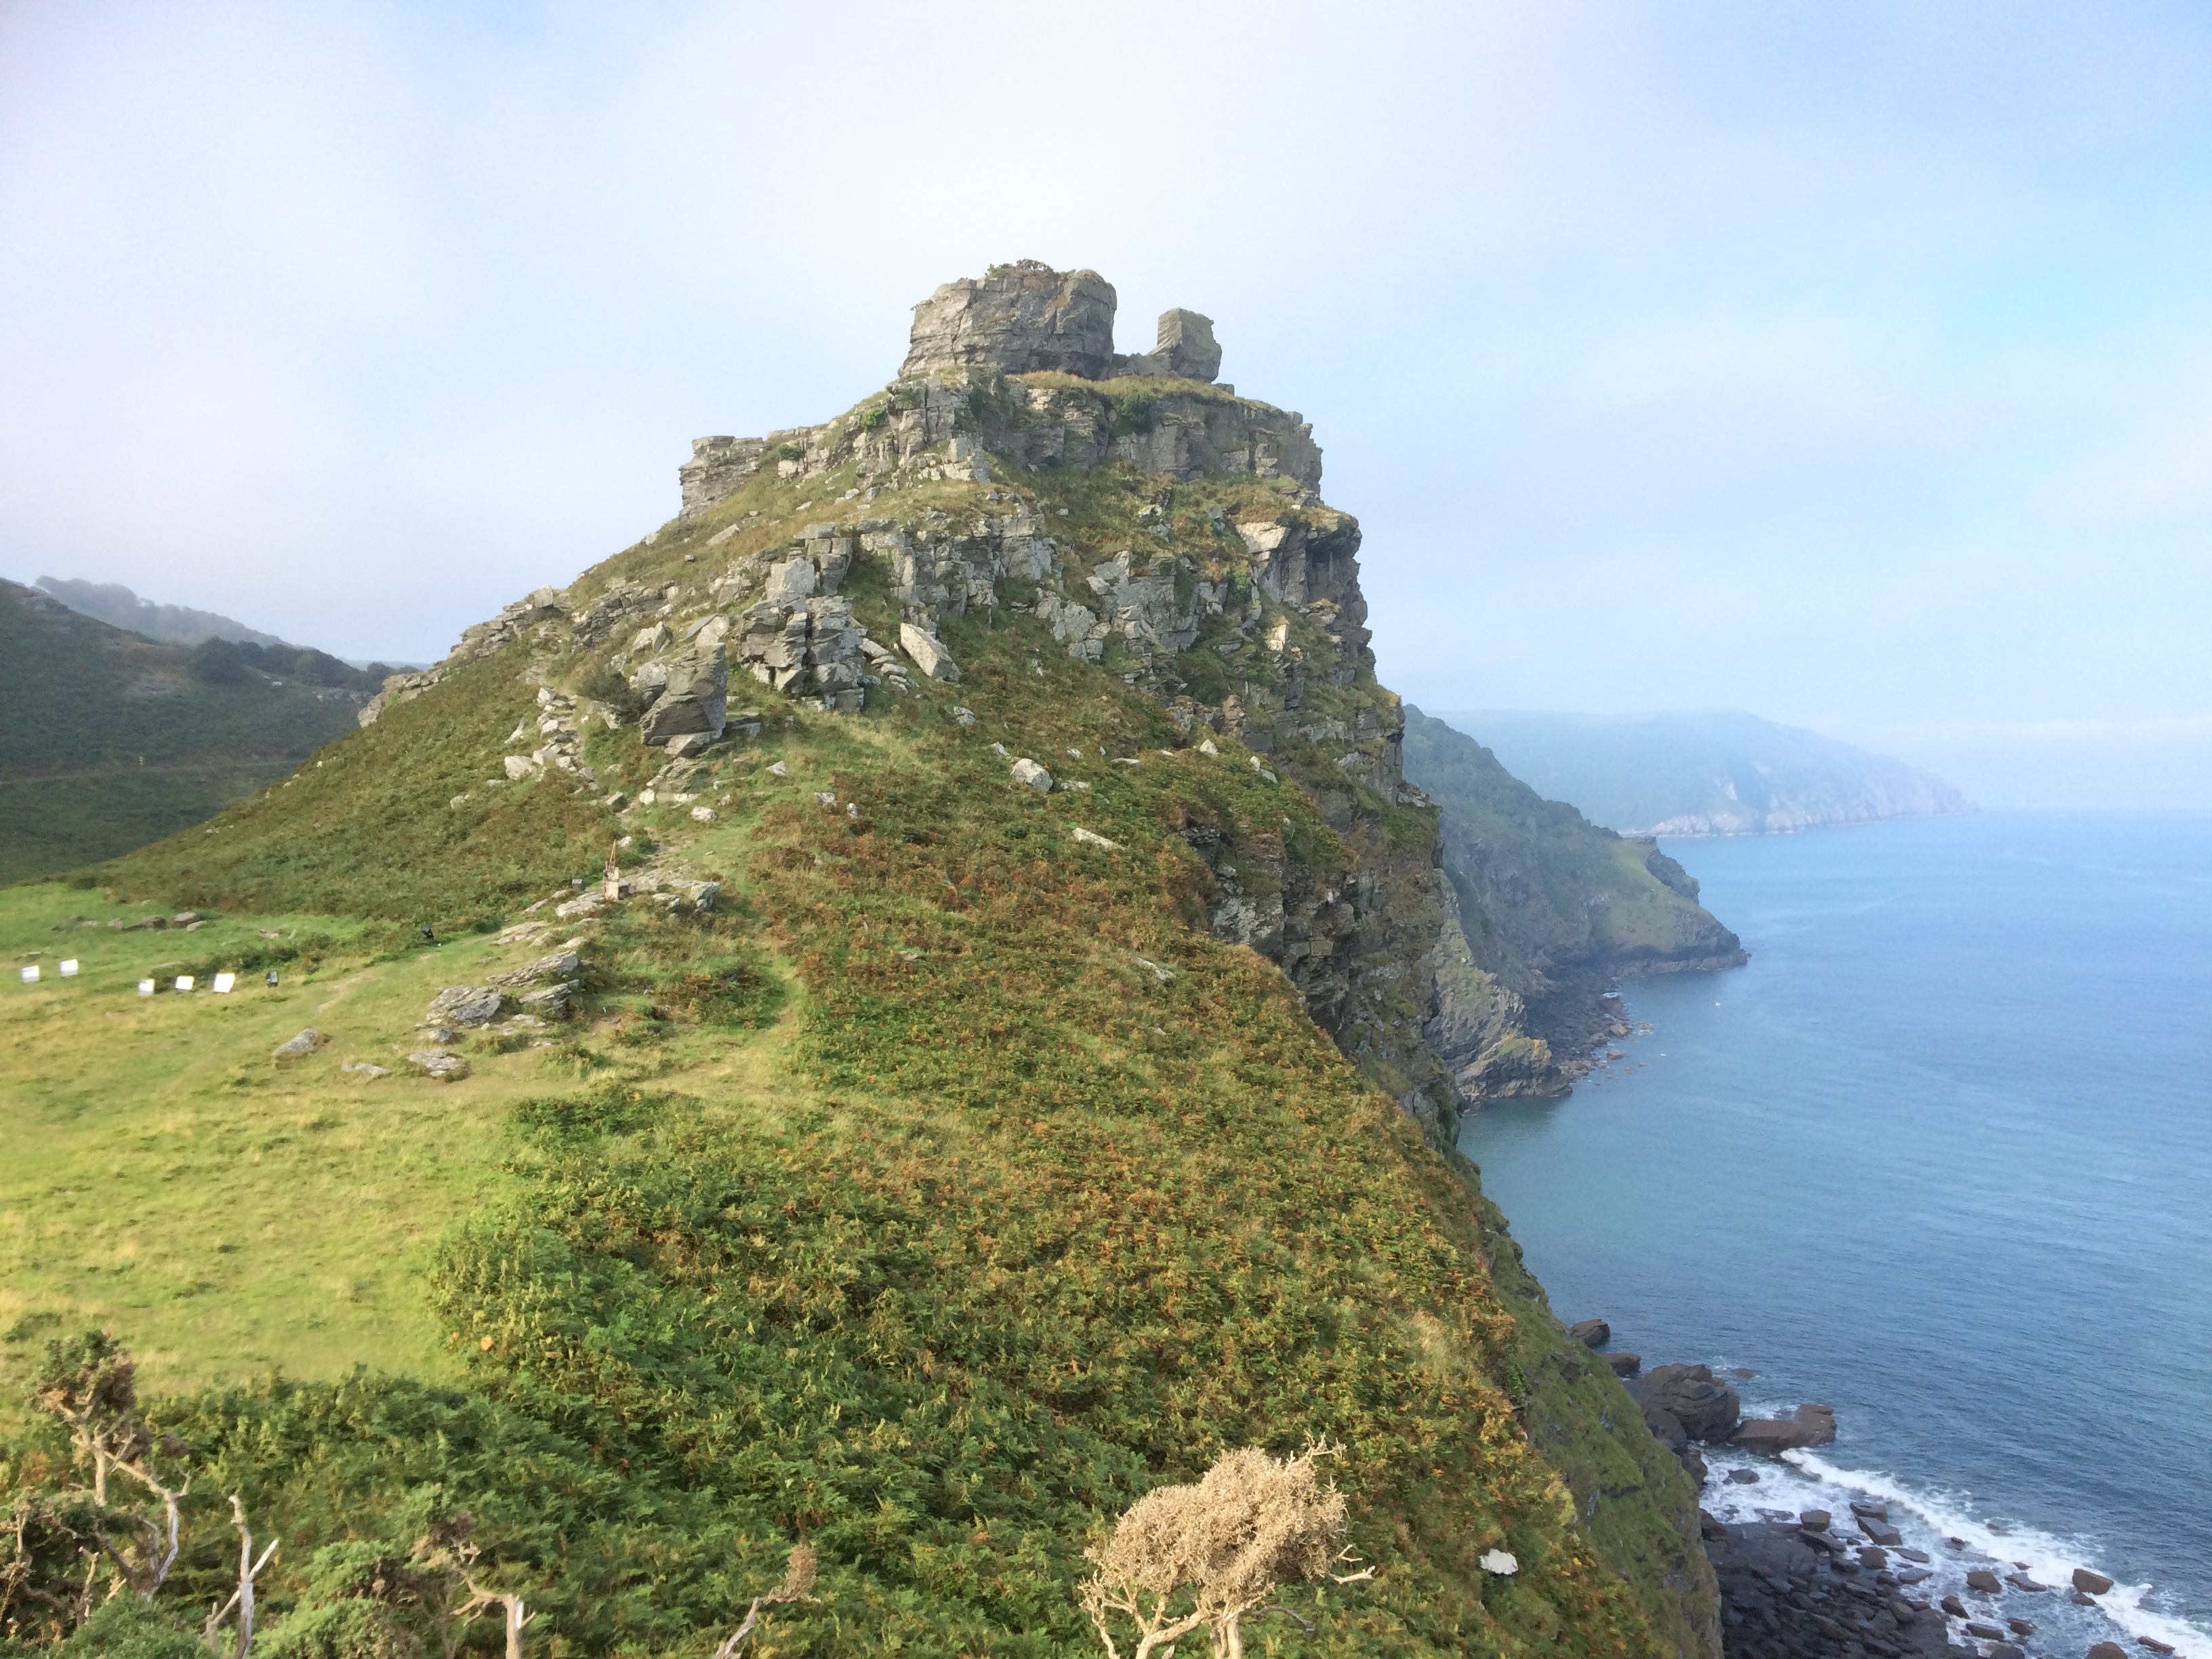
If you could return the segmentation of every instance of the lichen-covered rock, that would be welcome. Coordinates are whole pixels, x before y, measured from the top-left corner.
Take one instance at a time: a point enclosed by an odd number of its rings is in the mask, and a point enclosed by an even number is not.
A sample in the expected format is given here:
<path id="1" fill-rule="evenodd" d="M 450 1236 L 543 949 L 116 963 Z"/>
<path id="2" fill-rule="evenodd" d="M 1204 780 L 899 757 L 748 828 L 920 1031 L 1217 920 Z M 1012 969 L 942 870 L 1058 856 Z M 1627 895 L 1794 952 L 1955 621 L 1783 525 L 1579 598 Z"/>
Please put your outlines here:
<path id="1" fill-rule="evenodd" d="M 673 737 L 694 732 L 720 738 L 726 722 L 727 674 L 725 652 L 718 642 L 707 651 L 696 651 L 666 663 L 663 687 L 640 722 L 640 736 L 647 745 L 663 744 Z"/>
<path id="2" fill-rule="evenodd" d="M 950 368 L 987 368 L 1009 373 L 1052 369 L 1091 379 L 1105 374 L 1112 360 L 1116 293 L 1096 271 L 1059 272 L 1036 260 L 992 267 L 981 279 L 962 279 L 945 284 L 915 307 L 909 350 L 900 373 L 905 378 Z"/>
<path id="3" fill-rule="evenodd" d="M 959 666 L 937 637 L 910 623 L 902 623 L 900 633 L 901 647 L 926 677 L 933 679 L 957 682 L 960 677 Z"/>
<path id="4" fill-rule="evenodd" d="M 460 1080 L 469 1075 L 469 1066 L 465 1059 L 441 1048 L 435 1048 L 409 1054 L 406 1058 L 410 1065 L 431 1079 L 442 1083 Z"/>
<path id="5" fill-rule="evenodd" d="M 505 1007 L 507 998 L 500 988 L 487 986 L 450 986 L 441 988 L 427 1008 L 422 1024 L 426 1026 L 446 1025 L 465 1028 L 487 1024 L 496 1019 Z"/>

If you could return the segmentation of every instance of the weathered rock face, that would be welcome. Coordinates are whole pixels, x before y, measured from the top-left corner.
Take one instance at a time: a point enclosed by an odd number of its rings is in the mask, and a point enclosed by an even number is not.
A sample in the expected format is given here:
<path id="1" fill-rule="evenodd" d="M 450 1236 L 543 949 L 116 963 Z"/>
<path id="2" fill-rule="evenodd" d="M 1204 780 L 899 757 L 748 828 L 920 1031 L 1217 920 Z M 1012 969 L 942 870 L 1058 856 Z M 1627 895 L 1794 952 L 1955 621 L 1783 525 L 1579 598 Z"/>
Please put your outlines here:
<path id="1" fill-rule="evenodd" d="M 1709 1368 L 1701 1364 L 1662 1364 L 1626 1386 L 1643 1408 L 1648 1422 L 1660 1417 L 1670 1420 L 1686 1438 L 1716 1443 L 1726 1441 L 1737 1427 L 1741 1405 L 1736 1392 L 1717 1381 Z"/>
<path id="2" fill-rule="evenodd" d="M 1090 270 L 1062 274 L 1035 260 L 991 268 L 983 278 L 948 282 L 916 307 L 908 353 L 901 370 L 902 378 L 946 368 L 986 368 L 1014 374 L 1044 370 L 1097 379 L 1111 365 L 1116 295 L 1111 285 Z"/>
<path id="3" fill-rule="evenodd" d="M 1115 356 L 1112 368 L 1115 375 L 1191 379 L 1211 383 L 1218 377 L 1222 351 L 1213 337 L 1212 319 L 1188 310 L 1176 307 L 1158 319 L 1158 341 L 1152 352 L 1139 356 Z"/>
<path id="4" fill-rule="evenodd" d="M 678 736 L 702 732 L 718 738 L 725 729 L 727 702 L 726 661 L 719 635 L 709 643 L 703 639 L 690 652 L 660 665 L 660 688 L 640 723 L 641 738 L 649 744 L 664 744 Z"/>

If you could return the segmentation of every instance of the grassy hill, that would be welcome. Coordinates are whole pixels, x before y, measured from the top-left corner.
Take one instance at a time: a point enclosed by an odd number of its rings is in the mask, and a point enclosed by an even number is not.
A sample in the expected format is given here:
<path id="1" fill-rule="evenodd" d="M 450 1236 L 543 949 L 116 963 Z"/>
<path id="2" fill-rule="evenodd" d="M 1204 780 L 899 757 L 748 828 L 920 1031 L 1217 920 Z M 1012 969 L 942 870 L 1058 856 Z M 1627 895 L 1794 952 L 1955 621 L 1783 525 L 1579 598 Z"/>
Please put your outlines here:
<path id="1" fill-rule="evenodd" d="M 1549 798 L 1571 803 L 1595 822 L 1636 835 L 1691 836 L 1776 833 L 1906 816 L 1972 811 L 1957 788 L 1923 769 L 1814 732 L 1735 711 L 1600 716 L 1527 711 L 1480 711 L 1445 716 L 1457 728 L 1478 737 L 1514 773 Z"/>
<path id="2" fill-rule="evenodd" d="M 109 858 L 203 822 L 225 805 L 278 780 L 313 751 L 352 729 L 359 704 L 383 677 L 355 670 L 322 653 L 210 640 L 193 647 L 154 642 L 73 611 L 36 590 L 0 580 L 0 884 L 49 874 Z"/>
<path id="3" fill-rule="evenodd" d="M 1590 824 L 1571 805 L 1545 799 L 1509 771 L 1490 750 L 1443 721 L 1407 708 L 1405 744 L 1406 775 L 1442 808 L 1443 863 L 1457 906 L 1441 957 L 1444 997 L 1431 1036 L 1469 1097 L 1560 1092 L 1575 1073 L 1577 1051 L 1610 1031 L 1616 1018 L 1602 994 L 1619 975 L 1724 969 L 1746 960 L 1738 939 L 1697 902 L 1698 883 L 1653 843 Z"/>
<path id="4" fill-rule="evenodd" d="M 20 1382 L 52 1336 L 99 1322 L 139 1349 L 152 1421 L 192 1475 L 182 1562 L 148 1618 L 182 1630 L 236 1571 L 224 1494 L 286 1544 L 263 1590 L 268 1654 L 399 1654 L 437 1621 L 400 1592 L 416 1540 L 470 1534 L 482 1577 L 539 1609 L 531 1653 L 707 1655 L 805 1538 L 821 1557 L 816 1599 L 771 1609 L 759 1654 L 1099 1652 L 1076 1597 L 1084 1552 L 1136 1498 L 1244 1444 L 1284 1453 L 1328 1438 L 1369 1583 L 1297 1587 L 1244 1639 L 1270 1655 L 1716 1653 L 1717 1603 L 1688 1481 L 1607 1371 L 1564 1334 L 1469 1165 L 1435 1145 L 1419 978 L 1440 927 L 1435 811 L 1395 784 L 1396 711 L 1358 630 L 1354 527 L 1289 480 L 1005 463 L 959 477 L 869 409 L 785 445 L 788 459 L 500 623 L 308 766 L 195 830 L 76 878 L 0 892 L 0 949 L 82 962 L 79 977 L 3 988 L 0 1061 L 15 1109 L 0 1126 L 0 1365 Z M 959 682 L 884 673 L 842 716 L 761 686 L 725 741 L 673 769 L 639 739 L 635 641 L 748 610 L 800 548 L 836 546 L 814 520 L 878 479 L 840 597 L 873 640 L 896 639 L 925 603 Z M 574 1018 L 507 1021 L 447 1042 L 467 1074 L 441 1084 L 408 1066 L 429 1000 L 573 943 L 581 959 Z M 954 392 L 970 432 L 1046 400 L 1096 397 L 1098 425 L 1137 417 L 1114 395 L 983 375 Z M 56 1431 L 21 1414 L 9 1457 L 23 1495 L 67 1484 Z M 637 893 L 594 913 L 557 916 L 617 843 Z M 1066 607 L 1119 581 L 1127 629 L 1091 655 Z M 134 994 L 137 977 L 244 971 L 233 994 Z M 506 765 L 572 709 L 573 753 Z M 127 927 L 181 906 L 218 914 L 189 934 Z M 1148 637 L 1147 605 L 1191 620 L 1182 645 Z M 309 1024 L 326 1041 L 289 1060 L 270 1050 Z M 1048 793 L 1011 775 L 1020 757 L 1050 767 Z"/>

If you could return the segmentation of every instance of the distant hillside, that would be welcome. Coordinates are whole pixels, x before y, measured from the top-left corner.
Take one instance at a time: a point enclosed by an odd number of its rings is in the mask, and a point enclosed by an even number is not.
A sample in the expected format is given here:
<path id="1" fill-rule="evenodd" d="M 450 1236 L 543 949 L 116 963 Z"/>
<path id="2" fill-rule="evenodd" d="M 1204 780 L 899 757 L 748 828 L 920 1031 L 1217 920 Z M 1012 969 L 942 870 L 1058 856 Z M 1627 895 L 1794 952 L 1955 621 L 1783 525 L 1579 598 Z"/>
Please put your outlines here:
<path id="1" fill-rule="evenodd" d="M 383 680 L 381 665 L 358 671 L 319 651 L 204 637 L 194 647 L 155 642 L 82 614 L 32 588 L 0 580 L 0 884 L 49 874 L 117 855 L 186 829 L 283 775 L 309 754 L 354 727 L 357 708 Z"/>
<path id="2" fill-rule="evenodd" d="M 1442 808 L 1443 866 L 1458 911 L 1439 952 L 1443 1006 L 1428 1035 L 1468 1098 L 1559 1092 L 1581 1069 L 1577 1052 L 1610 1032 L 1618 1013 L 1603 994 L 1618 975 L 1733 968 L 1746 960 L 1738 938 L 1698 903 L 1698 884 L 1649 840 L 1626 838 L 1589 823 L 1571 805 L 1542 798 L 1472 738 L 1407 705 L 1404 752 L 1405 775 Z"/>
<path id="3" fill-rule="evenodd" d="M 1444 714 L 1441 718 L 1487 745 L 1506 769 L 1544 796 L 1572 804 L 1594 822 L 1637 835 L 1698 836 L 1790 832 L 1814 827 L 1974 810 L 1957 788 L 1926 771 L 1821 735 L 1734 711 L 1600 716 L 1562 713 L 1488 710 Z"/>
<path id="4" fill-rule="evenodd" d="M 276 636 L 256 630 L 225 616 L 184 606 L 157 603 L 139 598 L 128 586 L 41 575 L 35 586 L 76 611 L 164 643 L 196 645 L 210 637 L 280 648 L 286 643 Z"/>

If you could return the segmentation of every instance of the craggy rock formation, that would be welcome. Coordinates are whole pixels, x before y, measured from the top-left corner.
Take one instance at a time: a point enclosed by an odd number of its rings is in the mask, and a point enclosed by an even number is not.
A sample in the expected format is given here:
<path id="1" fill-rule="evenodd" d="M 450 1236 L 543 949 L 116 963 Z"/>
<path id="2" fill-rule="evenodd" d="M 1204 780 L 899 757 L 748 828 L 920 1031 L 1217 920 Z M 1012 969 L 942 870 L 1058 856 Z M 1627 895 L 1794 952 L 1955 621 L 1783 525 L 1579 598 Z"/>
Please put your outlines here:
<path id="1" fill-rule="evenodd" d="M 1723 1524 L 1707 1516 L 1703 1529 L 1723 1598 L 1723 1650 L 1727 1659 L 1772 1659 L 1785 1654 L 1806 1659 L 1855 1659 L 1871 1654 L 1884 1659 L 1940 1659 L 1976 1650 L 1951 1645 L 1947 1620 L 1883 1565 L 1864 1564 L 1825 1536 L 1825 1529 L 1777 1522 Z"/>
<path id="2" fill-rule="evenodd" d="M 949 282 L 915 307 L 910 349 L 901 371 L 902 379 L 947 368 L 988 368 L 1012 374 L 1051 369 L 1092 379 L 1105 374 L 1112 362 L 1116 291 L 1094 271 L 1058 272 L 1034 260 L 992 268 L 983 278 Z"/>

